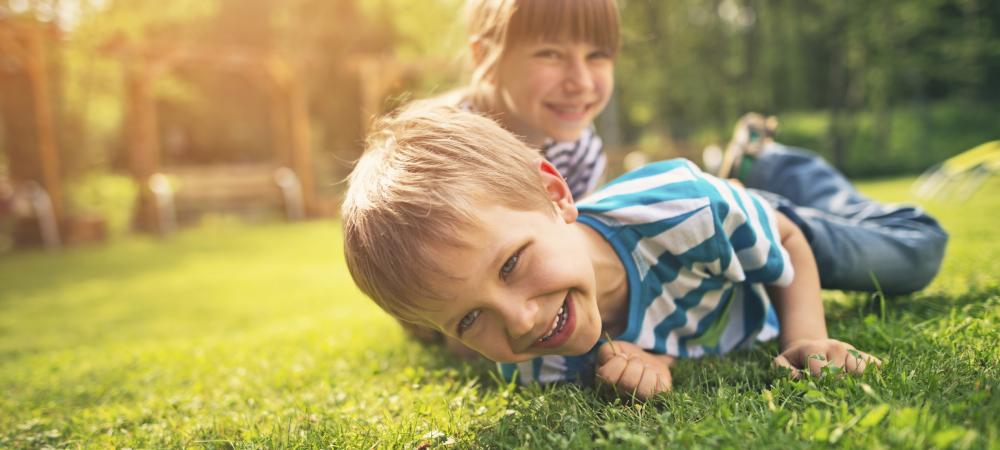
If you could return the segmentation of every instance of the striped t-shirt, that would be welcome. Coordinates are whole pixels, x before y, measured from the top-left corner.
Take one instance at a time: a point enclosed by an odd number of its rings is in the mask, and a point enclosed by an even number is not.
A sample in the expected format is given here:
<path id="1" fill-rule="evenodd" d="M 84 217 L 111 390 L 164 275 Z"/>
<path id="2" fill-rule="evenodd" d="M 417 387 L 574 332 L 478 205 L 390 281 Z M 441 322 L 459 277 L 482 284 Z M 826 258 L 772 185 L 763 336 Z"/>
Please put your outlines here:
<path id="1" fill-rule="evenodd" d="M 543 157 L 554 165 L 559 172 L 565 179 L 575 199 L 580 199 L 586 194 L 594 190 L 600 181 L 606 166 L 607 160 L 606 155 L 603 150 L 603 142 L 591 125 L 584 129 L 579 139 L 575 141 L 565 142 L 548 141 L 542 148 Z"/>
<path id="2" fill-rule="evenodd" d="M 725 353 L 776 337 L 779 330 L 777 318 L 763 284 L 787 285 L 792 280 L 793 270 L 787 253 L 781 245 L 774 211 L 763 199 L 735 185 L 704 173 L 689 161 L 677 159 L 648 165 L 618 178 L 579 203 L 580 222 L 591 227 L 607 239 L 622 261 L 628 279 L 629 313 L 626 331 L 615 339 L 632 342 L 648 351 L 682 358 Z M 517 369 L 521 382 L 591 381 L 594 371 L 596 347 L 588 353 L 578 356 L 549 355 L 517 364 L 501 364 L 501 371 L 509 380 Z"/>

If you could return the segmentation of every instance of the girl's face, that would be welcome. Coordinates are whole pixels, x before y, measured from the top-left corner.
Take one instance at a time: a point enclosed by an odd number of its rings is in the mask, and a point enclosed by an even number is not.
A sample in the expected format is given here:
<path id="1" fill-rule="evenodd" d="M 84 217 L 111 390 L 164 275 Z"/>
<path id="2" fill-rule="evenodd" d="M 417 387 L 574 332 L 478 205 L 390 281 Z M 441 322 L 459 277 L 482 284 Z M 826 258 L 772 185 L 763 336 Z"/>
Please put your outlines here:
<path id="1" fill-rule="evenodd" d="M 508 129 L 526 139 L 529 144 L 541 145 L 548 137 L 558 141 L 573 141 L 578 139 L 581 133 L 606 106 L 614 85 L 614 62 L 611 53 L 590 43 L 565 41 L 557 42 L 546 42 L 520 44 L 508 50 L 498 64 L 496 82 L 500 119 Z"/>

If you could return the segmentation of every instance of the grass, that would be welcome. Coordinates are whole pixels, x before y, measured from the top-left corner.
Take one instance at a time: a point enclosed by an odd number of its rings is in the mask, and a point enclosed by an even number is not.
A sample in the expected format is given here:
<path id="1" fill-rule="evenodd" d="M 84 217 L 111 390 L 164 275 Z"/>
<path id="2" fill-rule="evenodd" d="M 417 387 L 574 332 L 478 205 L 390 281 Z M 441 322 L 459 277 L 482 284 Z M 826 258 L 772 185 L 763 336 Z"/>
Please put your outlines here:
<path id="1" fill-rule="evenodd" d="M 839 447 L 1000 448 L 998 379 L 1000 310 L 1000 179 L 996 179 L 967 204 L 928 203 L 953 236 L 942 274 L 930 288 L 913 296 L 887 299 L 828 291 L 827 315 L 832 334 L 884 358 L 884 368 L 853 378 L 822 377 L 793 382 L 768 366 L 777 346 L 770 345 L 722 359 L 684 360 L 674 368 L 675 392 L 643 405 L 611 400 L 590 389 L 571 386 L 517 388 L 498 381 L 490 364 L 455 363 L 437 349 L 426 350 L 406 340 L 396 325 L 354 289 L 341 259 L 337 224 L 332 222 L 250 227 L 219 220 L 164 240 L 132 238 L 101 247 L 77 249 L 55 254 L 41 252 L 0 254 L 0 448 L 80 447 L 183 448 L 388 448 L 545 447 L 549 448 L 738 447 L 792 448 Z M 890 202 L 908 199 L 909 178 L 863 183 L 864 191 Z"/>

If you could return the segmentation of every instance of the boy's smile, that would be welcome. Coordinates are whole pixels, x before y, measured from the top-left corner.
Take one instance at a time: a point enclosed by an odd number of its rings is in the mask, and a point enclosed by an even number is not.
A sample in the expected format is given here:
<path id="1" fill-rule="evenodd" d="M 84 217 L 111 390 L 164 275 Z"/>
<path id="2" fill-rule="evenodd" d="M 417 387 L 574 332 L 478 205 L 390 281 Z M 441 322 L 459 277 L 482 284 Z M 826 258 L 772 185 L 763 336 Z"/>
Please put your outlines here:
<path id="1" fill-rule="evenodd" d="M 535 342 L 536 346 L 544 348 L 557 348 L 563 344 L 573 333 L 575 326 L 576 318 L 573 309 L 573 304 L 571 296 L 567 295 L 566 299 L 558 311 L 556 317 L 554 318 L 549 331 Z"/>

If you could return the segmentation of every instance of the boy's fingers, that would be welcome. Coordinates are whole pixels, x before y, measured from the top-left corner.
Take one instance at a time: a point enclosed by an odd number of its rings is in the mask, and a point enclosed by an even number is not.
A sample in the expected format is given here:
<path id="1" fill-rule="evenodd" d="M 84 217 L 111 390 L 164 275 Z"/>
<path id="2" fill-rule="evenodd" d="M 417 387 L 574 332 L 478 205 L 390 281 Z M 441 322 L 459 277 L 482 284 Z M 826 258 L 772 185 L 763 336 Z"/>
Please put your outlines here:
<path id="1" fill-rule="evenodd" d="M 616 354 L 621 354 L 615 352 L 613 346 L 606 342 L 598 348 L 597 355 L 597 360 L 598 364 L 603 364 L 606 362 L 611 360 Z"/>
<path id="2" fill-rule="evenodd" d="M 863 355 L 859 353 L 857 358 L 853 354 L 847 353 L 845 355 L 845 360 L 843 366 L 846 371 L 850 373 L 862 373 L 867 365 L 866 360 Z"/>
<path id="3" fill-rule="evenodd" d="M 627 365 L 627 359 L 621 355 L 616 355 L 598 367 L 597 376 L 608 384 L 617 385 L 622 376 Z"/>
<path id="4" fill-rule="evenodd" d="M 596 356 L 598 365 L 602 365 L 609 361 L 614 354 L 609 344 L 605 343 L 598 348 Z"/>
<path id="5" fill-rule="evenodd" d="M 666 384 L 663 380 L 663 375 L 652 367 L 646 366 L 643 373 L 639 386 L 637 390 L 644 399 L 647 399 L 661 392 L 668 390 Z"/>
<path id="6" fill-rule="evenodd" d="M 782 354 L 773 359 L 773 365 L 777 367 L 783 367 L 789 369 L 791 372 L 791 376 L 793 379 L 797 379 L 801 376 L 798 369 L 794 366 L 791 363 L 785 355 Z"/>
<path id="7" fill-rule="evenodd" d="M 672 376 L 669 371 L 665 373 L 658 373 L 658 381 L 662 386 L 662 391 L 667 391 L 672 390 Z"/>
<path id="8" fill-rule="evenodd" d="M 806 364 L 803 365 L 808 368 L 809 372 L 814 376 L 820 376 L 822 373 L 822 368 L 830 364 L 830 359 L 827 354 L 820 353 L 815 354 L 811 354 L 806 357 Z"/>
<path id="9" fill-rule="evenodd" d="M 644 365 L 641 360 L 636 356 L 628 357 L 628 362 L 620 378 L 616 384 L 620 387 L 632 390 L 639 386 L 644 370 Z"/>
<path id="10" fill-rule="evenodd" d="M 853 373 L 863 373 L 869 365 L 873 364 L 877 367 L 881 367 L 881 361 L 877 358 L 874 357 L 869 354 L 862 352 L 857 352 L 857 357 L 850 355 L 847 357 L 848 363 L 844 366 Z M 851 367 L 853 362 L 854 367 Z"/>
<path id="11" fill-rule="evenodd" d="M 655 393 L 656 383 L 656 375 L 654 371 L 647 367 L 644 367 L 641 378 L 635 388 L 636 396 L 644 401 L 649 398 Z"/>

